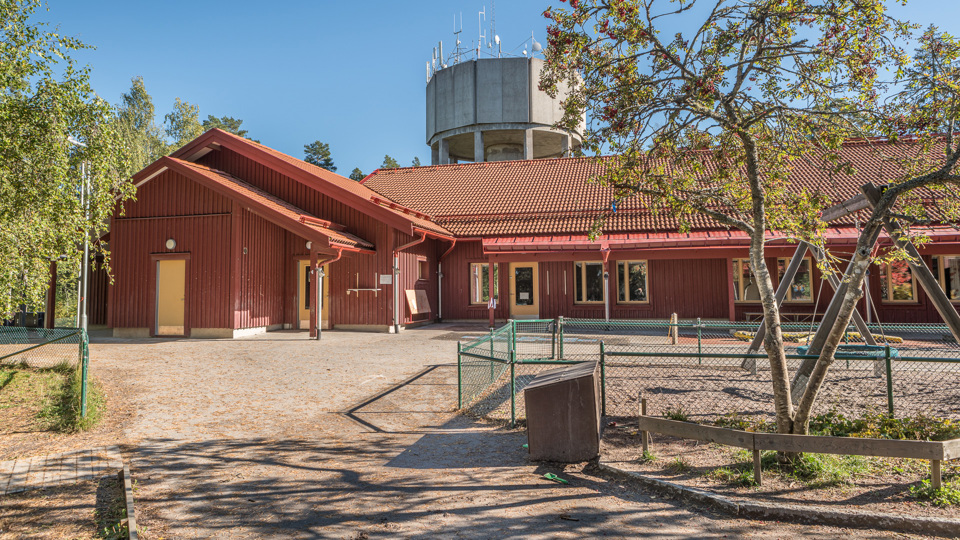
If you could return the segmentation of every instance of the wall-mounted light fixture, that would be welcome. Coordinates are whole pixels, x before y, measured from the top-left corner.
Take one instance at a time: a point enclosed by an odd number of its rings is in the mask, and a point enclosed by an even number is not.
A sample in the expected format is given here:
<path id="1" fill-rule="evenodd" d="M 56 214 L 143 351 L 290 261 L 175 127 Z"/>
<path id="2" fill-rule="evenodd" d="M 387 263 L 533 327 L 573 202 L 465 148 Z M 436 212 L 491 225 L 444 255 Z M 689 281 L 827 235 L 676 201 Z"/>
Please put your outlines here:
<path id="1" fill-rule="evenodd" d="M 175 240 L 171 238 L 166 241 L 165 245 L 168 250 L 172 250 L 176 248 L 177 244 Z"/>
<path id="2" fill-rule="evenodd" d="M 309 250 L 312 248 L 312 243 L 311 241 L 307 241 L 306 244 L 306 249 Z"/>

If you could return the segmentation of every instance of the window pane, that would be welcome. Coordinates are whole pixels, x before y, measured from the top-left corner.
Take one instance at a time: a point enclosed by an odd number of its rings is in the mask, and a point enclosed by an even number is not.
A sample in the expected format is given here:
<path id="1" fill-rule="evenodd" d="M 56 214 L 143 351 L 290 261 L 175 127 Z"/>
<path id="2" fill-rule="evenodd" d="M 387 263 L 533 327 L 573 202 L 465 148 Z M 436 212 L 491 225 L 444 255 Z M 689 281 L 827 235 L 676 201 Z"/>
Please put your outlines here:
<path id="1" fill-rule="evenodd" d="M 515 271 L 515 288 L 517 296 L 515 301 L 518 306 L 524 305 L 529 306 L 534 305 L 534 271 L 532 267 L 517 267 Z"/>
<path id="2" fill-rule="evenodd" d="M 601 302 L 604 300 L 603 289 L 603 265 L 600 263 L 585 263 L 586 283 L 586 301 L 591 302 Z"/>
<path id="3" fill-rule="evenodd" d="M 739 301 L 742 300 L 741 295 L 740 263 L 740 262 L 737 258 L 732 261 L 733 267 L 732 273 L 733 275 L 733 285 L 735 301 Z"/>
<path id="4" fill-rule="evenodd" d="M 960 300 L 960 257 L 956 256 L 945 256 L 943 259 L 943 266 L 945 291 L 951 300 Z"/>
<path id="5" fill-rule="evenodd" d="M 912 274 L 906 261 L 895 261 L 890 263 L 890 279 L 891 299 L 899 301 L 904 300 L 914 300 L 914 288 Z"/>
<path id="6" fill-rule="evenodd" d="M 623 302 L 627 301 L 626 292 L 626 286 L 625 271 L 624 271 L 626 263 L 622 262 L 617 262 L 617 272 L 618 294 L 618 301 Z"/>
<path id="7" fill-rule="evenodd" d="M 639 262 L 635 263 L 629 263 L 630 288 L 629 291 L 631 301 L 647 301 L 647 293 L 646 289 L 647 285 L 647 266 L 645 262 Z"/>
<path id="8" fill-rule="evenodd" d="M 486 303 L 490 300 L 489 289 L 489 265 L 485 263 L 471 263 L 471 279 L 470 302 L 475 304 Z M 498 289 L 498 267 L 494 266 L 494 293 L 496 296 Z"/>
<path id="9" fill-rule="evenodd" d="M 583 288 L 583 278 L 582 274 L 583 270 L 583 263 L 575 263 L 575 269 L 574 273 L 575 281 L 575 293 L 576 301 L 584 301 Z"/>
<path id="10" fill-rule="evenodd" d="M 812 275 L 809 259 L 804 259 L 799 267 L 791 285 L 790 292 L 790 298 L 795 301 L 813 301 L 812 290 Z"/>
<path id="11" fill-rule="evenodd" d="M 743 299 L 746 301 L 760 301 L 760 296 L 759 291 L 757 286 L 754 282 L 748 259 L 744 259 L 741 263 L 741 278 L 744 285 Z"/>
<path id="12" fill-rule="evenodd" d="M 879 274 L 881 297 L 882 299 L 887 300 L 890 298 L 889 294 L 887 278 L 888 273 L 887 270 L 887 265 L 881 265 Z"/>

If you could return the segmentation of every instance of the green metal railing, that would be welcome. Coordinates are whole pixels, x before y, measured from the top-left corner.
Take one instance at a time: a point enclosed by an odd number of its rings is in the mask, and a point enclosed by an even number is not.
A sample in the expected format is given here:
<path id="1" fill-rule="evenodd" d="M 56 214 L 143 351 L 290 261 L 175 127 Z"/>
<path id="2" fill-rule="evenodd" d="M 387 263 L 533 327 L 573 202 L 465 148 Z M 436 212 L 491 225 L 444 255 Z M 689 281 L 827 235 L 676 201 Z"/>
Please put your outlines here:
<path id="1" fill-rule="evenodd" d="M 61 328 L 49 329 L 1 326 L 0 331 L 0 366 L 6 365 L 29 369 L 46 369 L 67 366 L 75 368 L 80 378 L 80 387 L 79 406 L 82 418 L 87 416 L 89 365 L 89 336 L 84 330 L 75 328 Z"/>
<path id="2" fill-rule="evenodd" d="M 661 407 L 679 407 L 691 415 L 771 414 L 769 369 L 762 366 L 769 358 L 763 353 L 747 353 L 749 332 L 756 330 L 758 323 L 686 320 L 672 324 L 664 321 L 617 321 L 559 318 L 555 320 L 511 321 L 482 338 L 458 345 L 458 408 L 470 407 L 480 414 L 509 421 L 512 427 L 524 410 L 521 391 L 538 372 L 551 366 L 598 360 L 600 365 L 602 414 L 634 414 L 640 394 L 663 396 Z M 918 413 L 960 418 L 960 348 L 945 325 L 870 325 L 881 347 L 872 355 L 837 353 L 822 392 L 823 405 L 851 411 L 877 406 L 893 416 L 896 404 L 910 415 Z M 806 335 L 817 331 L 810 323 L 785 323 L 782 330 L 800 341 L 785 342 L 786 358 L 794 370 L 801 361 L 819 357 L 796 353 Z M 862 343 L 864 339 L 851 329 L 844 337 L 844 343 Z M 482 380 L 469 374 L 479 365 L 484 366 Z M 677 337 L 672 341 L 668 338 L 671 329 Z"/>

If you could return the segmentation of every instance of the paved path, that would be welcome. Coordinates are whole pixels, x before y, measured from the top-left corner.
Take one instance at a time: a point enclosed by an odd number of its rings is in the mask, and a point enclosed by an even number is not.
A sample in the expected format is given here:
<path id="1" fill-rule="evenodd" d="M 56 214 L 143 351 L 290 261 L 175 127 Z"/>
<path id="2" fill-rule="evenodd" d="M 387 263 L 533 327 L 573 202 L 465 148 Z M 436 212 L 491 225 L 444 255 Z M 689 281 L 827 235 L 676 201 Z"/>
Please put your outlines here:
<path id="1" fill-rule="evenodd" d="M 0 496 L 35 489 L 40 489 L 75 483 L 86 480 L 92 480 L 101 476 L 108 470 L 118 470 L 122 468 L 122 460 L 119 447 L 100 447 L 96 448 L 0 462 Z"/>
<path id="2" fill-rule="evenodd" d="M 893 535 L 727 519 L 594 475 L 577 466 L 560 467 L 528 462 L 523 446 L 525 435 L 480 424 L 453 414 L 456 388 L 455 337 L 468 329 L 442 325 L 408 331 L 398 336 L 327 332 L 319 344 L 287 332 L 238 341 L 105 340 L 91 346 L 97 374 L 123 381 L 136 392 L 136 415 L 127 425 L 127 453 L 138 485 L 136 514 L 148 538 L 577 538 L 591 537 L 710 538 L 737 537 L 796 538 L 885 538 Z M 555 484 L 542 477 L 550 471 L 570 480 L 569 486 Z"/>

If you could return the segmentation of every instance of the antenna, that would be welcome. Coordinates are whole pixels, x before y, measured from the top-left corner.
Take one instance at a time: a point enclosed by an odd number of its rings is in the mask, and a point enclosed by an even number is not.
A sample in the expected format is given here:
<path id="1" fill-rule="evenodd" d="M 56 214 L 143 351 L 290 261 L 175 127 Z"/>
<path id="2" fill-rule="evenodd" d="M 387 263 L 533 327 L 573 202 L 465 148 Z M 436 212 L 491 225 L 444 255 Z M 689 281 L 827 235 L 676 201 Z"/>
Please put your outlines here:
<path id="1" fill-rule="evenodd" d="M 429 83 L 431 75 L 430 70 L 430 62 L 426 62 L 426 82 Z"/>
<path id="2" fill-rule="evenodd" d="M 484 41 L 486 36 L 483 32 L 483 21 L 485 21 L 485 5 L 482 10 L 478 14 L 478 35 L 477 54 L 477 58 L 480 59 L 480 53 L 483 41 Z"/>
<path id="3" fill-rule="evenodd" d="M 457 30 L 456 19 L 456 14 L 454 14 L 454 32 L 455 40 L 454 63 L 459 64 L 464 51 L 461 45 L 460 35 L 462 32 L 462 11 L 460 14 L 460 25 L 459 30 Z"/>
<path id="4" fill-rule="evenodd" d="M 542 45 L 538 42 L 535 40 L 533 31 L 532 33 L 531 31 L 531 38 L 532 44 L 531 49 L 532 53 L 542 52 Z"/>

